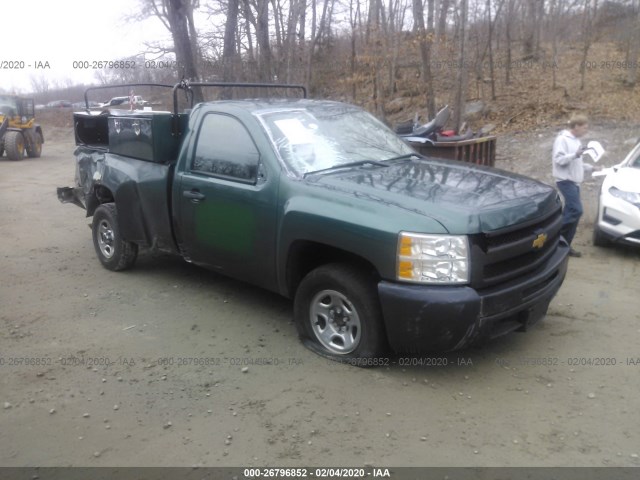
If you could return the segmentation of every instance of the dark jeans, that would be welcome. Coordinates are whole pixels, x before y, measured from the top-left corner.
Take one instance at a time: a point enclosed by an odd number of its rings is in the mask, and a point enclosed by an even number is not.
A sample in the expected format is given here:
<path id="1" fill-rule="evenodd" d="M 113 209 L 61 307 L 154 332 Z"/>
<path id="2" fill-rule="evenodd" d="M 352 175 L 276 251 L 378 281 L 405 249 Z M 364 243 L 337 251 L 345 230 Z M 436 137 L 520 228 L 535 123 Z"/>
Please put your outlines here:
<path id="1" fill-rule="evenodd" d="M 565 238 L 570 245 L 575 235 L 580 218 L 584 212 L 580 198 L 580 188 L 578 184 L 568 180 L 557 181 L 557 186 L 564 198 L 565 204 L 563 212 L 563 224 L 560 232 Z"/>

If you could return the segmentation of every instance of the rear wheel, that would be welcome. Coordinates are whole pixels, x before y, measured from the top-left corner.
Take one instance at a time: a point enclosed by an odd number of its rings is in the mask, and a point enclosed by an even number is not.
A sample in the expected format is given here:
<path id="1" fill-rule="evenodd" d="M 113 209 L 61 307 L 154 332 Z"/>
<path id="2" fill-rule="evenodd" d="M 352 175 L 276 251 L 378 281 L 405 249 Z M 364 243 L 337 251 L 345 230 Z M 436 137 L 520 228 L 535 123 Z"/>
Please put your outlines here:
<path id="1" fill-rule="evenodd" d="M 36 131 L 30 134 L 30 140 L 26 147 L 27 147 L 27 153 L 30 158 L 37 158 L 41 157 L 43 140 L 42 135 Z"/>
<path id="2" fill-rule="evenodd" d="M 15 131 L 7 131 L 5 134 L 5 138 L 4 143 L 8 158 L 15 161 L 23 159 L 24 155 L 25 148 L 25 144 L 24 137 L 21 132 Z"/>
<path id="3" fill-rule="evenodd" d="M 294 305 L 294 313 L 297 329 L 304 344 L 317 353 L 331 359 L 363 367 L 380 365 L 378 361 L 387 348 L 376 285 L 370 276 L 352 266 L 344 264 L 329 264 L 315 269 L 303 279 L 296 293 Z"/>
<path id="4" fill-rule="evenodd" d="M 132 267 L 137 257 L 138 249 L 136 244 L 123 240 L 119 228 L 115 204 L 111 203 L 106 203 L 98 207 L 94 213 L 92 226 L 93 240 L 96 253 L 100 261 L 104 267 L 110 270 L 117 271 L 124 270 Z"/>

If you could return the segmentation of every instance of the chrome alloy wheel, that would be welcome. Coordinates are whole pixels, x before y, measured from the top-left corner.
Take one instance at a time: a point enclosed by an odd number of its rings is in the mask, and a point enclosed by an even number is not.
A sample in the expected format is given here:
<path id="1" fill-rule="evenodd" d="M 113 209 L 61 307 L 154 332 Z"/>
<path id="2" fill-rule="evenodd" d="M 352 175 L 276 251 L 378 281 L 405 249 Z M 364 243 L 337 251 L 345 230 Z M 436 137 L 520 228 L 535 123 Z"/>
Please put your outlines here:
<path id="1" fill-rule="evenodd" d="M 110 224 L 104 219 L 99 222 L 98 228 L 98 245 L 102 254 L 105 258 L 109 259 L 113 256 L 115 251 L 114 242 L 114 234 Z"/>

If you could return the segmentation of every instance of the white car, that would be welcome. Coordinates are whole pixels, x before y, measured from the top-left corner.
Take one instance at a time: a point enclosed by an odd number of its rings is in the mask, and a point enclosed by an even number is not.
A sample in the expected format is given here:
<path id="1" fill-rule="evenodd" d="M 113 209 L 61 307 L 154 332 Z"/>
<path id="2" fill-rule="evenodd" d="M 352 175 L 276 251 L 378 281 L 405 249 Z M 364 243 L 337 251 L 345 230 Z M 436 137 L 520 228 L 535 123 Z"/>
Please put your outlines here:
<path id="1" fill-rule="evenodd" d="M 131 100 L 129 96 L 122 96 L 118 97 L 115 97 L 101 105 L 103 107 L 111 107 L 130 108 L 130 100 Z M 136 95 L 132 98 L 133 102 L 134 108 L 142 107 L 148 104 L 141 96 Z"/>
<path id="2" fill-rule="evenodd" d="M 599 196 L 597 220 L 594 224 L 593 244 L 597 246 L 606 246 L 612 243 L 621 243 L 640 247 L 640 142 L 631 151 L 621 163 L 609 169 L 601 188 Z"/>

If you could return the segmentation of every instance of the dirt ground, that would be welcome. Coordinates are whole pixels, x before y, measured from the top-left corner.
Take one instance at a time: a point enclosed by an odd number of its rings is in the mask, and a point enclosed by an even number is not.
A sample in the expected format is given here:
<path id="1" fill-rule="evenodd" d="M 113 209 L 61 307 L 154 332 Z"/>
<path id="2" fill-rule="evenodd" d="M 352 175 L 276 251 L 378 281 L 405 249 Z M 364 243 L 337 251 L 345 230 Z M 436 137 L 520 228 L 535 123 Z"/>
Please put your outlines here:
<path id="1" fill-rule="evenodd" d="M 288 300 L 198 268 L 173 257 L 142 255 L 133 271 L 115 274 L 98 265 L 83 210 L 57 202 L 55 187 L 72 185 L 74 170 L 72 134 L 68 128 L 46 129 L 43 157 L 16 162 L 0 159 L 0 405 L 0 466 L 267 466 L 640 466 L 640 417 L 637 410 L 640 367 L 639 251 L 596 248 L 589 244 L 598 183 L 591 182 L 582 190 L 587 209 L 576 242 L 584 257 L 570 260 L 568 276 L 545 319 L 525 334 L 517 333 L 484 346 L 444 356 L 445 366 L 405 366 L 398 358 L 390 367 L 366 370 L 328 362 L 305 349 L 298 341 Z M 554 129 L 517 134 L 500 139 L 498 166 L 550 181 L 549 155 Z M 618 162 L 638 137 L 638 126 L 594 125 L 590 138 L 602 140 L 610 154 L 602 161 L 608 166 Z"/>

